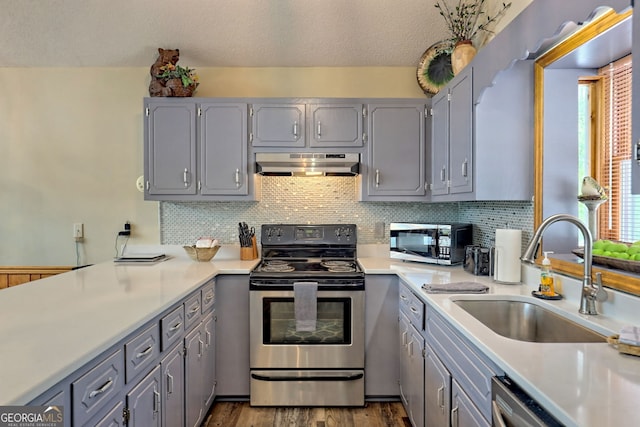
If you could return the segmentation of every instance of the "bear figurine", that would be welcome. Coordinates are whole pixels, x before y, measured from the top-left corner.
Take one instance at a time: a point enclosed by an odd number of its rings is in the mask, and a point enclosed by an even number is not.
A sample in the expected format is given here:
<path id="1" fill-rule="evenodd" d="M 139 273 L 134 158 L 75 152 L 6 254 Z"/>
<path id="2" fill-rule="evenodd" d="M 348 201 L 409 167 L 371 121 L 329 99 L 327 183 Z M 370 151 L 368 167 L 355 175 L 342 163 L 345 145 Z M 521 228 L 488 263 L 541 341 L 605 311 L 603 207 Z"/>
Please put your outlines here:
<path id="1" fill-rule="evenodd" d="M 175 65 L 179 59 L 179 49 L 166 49 L 159 48 L 158 51 L 159 55 L 155 63 L 150 67 L 151 81 L 149 87 L 149 93 L 151 97 L 156 97 L 161 96 L 168 97 L 173 95 L 173 91 L 171 87 L 167 87 L 164 80 L 158 77 L 162 72 L 161 67 L 165 66 L 169 64 Z"/>

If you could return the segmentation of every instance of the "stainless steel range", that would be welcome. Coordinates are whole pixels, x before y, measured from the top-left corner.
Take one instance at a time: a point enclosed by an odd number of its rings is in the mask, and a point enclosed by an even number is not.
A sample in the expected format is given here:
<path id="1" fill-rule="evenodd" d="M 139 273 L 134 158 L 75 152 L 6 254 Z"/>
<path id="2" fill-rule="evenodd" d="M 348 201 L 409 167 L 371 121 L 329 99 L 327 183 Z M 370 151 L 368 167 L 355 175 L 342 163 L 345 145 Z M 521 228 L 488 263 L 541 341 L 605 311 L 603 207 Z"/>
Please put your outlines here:
<path id="1" fill-rule="evenodd" d="M 364 275 L 356 260 L 356 226 L 352 224 L 318 225 L 288 225 L 263 225 L 261 231 L 262 262 L 250 274 L 250 340 L 251 406 L 364 406 Z"/>

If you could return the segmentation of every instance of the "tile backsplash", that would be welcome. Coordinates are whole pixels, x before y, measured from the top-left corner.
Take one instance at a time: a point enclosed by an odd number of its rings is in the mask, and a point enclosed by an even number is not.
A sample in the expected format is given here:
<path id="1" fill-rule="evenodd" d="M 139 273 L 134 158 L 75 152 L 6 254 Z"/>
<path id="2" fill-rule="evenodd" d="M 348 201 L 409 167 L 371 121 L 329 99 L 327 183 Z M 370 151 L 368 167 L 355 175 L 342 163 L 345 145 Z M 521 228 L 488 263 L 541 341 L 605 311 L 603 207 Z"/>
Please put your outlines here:
<path id="1" fill-rule="evenodd" d="M 212 236 L 227 244 L 237 243 L 237 223 L 243 221 L 256 228 L 257 234 L 261 224 L 276 223 L 316 224 L 321 223 L 355 223 L 358 227 L 358 242 L 362 244 L 388 244 L 388 228 L 390 222 L 469 222 L 474 224 L 474 243 L 490 247 L 496 229 L 508 227 L 523 230 L 523 247 L 532 235 L 533 219 L 533 204 L 529 202 L 466 202 L 454 203 L 360 202 L 356 200 L 356 180 L 352 177 L 313 177 L 305 178 L 266 176 L 262 179 L 262 197 L 260 202 L 160 202 L 160 220 L 161 244 L 192 244 L 199 236 Z M 385 231 L 383 238 L 375 235 L 376 223 L 384 223 Z"/>

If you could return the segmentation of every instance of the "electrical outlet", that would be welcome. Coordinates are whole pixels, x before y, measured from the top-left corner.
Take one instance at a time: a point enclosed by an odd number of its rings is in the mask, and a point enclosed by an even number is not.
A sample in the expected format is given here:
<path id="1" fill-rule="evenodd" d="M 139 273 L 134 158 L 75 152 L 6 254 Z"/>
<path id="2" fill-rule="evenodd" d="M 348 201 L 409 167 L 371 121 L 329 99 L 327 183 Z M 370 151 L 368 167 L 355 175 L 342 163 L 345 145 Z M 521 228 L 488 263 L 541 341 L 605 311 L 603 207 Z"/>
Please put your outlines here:
<path id="1" fill-rule="evenodd" d="M 83 223 L 74 223 L 73 226 L 73 236 L 76 241 L 78 241 L 84 238 L 84 234 Z"/>
<path id="2" fill-rule="evenodd" d="M 131 232 L 131 223 L 128 221 L 127 220 L 124 224 L 123 231 L 121 231 L 117 234 L 120 236 L 130 236 Z"/>

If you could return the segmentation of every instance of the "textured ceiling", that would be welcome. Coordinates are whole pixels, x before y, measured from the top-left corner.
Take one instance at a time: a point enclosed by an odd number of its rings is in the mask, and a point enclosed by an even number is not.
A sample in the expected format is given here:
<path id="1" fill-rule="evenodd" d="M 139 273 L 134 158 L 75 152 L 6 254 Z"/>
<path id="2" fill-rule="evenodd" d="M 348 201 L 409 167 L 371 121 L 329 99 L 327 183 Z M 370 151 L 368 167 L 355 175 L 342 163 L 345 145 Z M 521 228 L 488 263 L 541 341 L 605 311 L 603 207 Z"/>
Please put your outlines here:
<path id="1" fill-rule="evenodd" d="M 158 47 L 181 49 L 181 63 L 194 67 L 269 67 L 414 66 L 428 47 L 447 36 L 445 25 L 434 6 L 435 0 L 78 0 L 0 0 L 0 39 L 4 42 L 0 52 L 0 67 L 115 67 L 148 66 L 156 59 Z"/>

